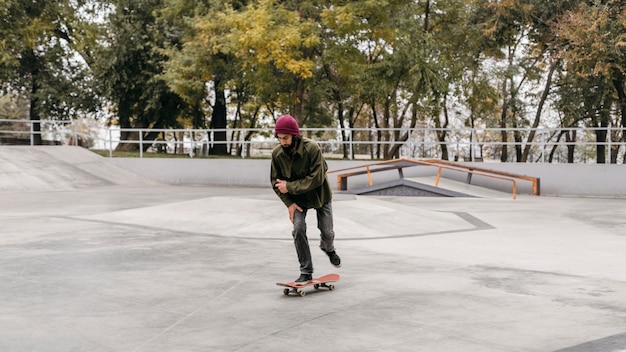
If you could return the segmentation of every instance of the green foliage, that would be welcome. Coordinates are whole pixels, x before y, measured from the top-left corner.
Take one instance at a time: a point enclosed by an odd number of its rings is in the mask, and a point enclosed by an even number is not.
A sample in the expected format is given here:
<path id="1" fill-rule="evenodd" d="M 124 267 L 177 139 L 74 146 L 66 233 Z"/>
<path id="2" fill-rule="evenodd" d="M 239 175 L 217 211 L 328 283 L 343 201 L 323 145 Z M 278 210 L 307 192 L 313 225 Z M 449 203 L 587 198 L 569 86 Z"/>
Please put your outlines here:
<path id="1" fill-rule="evenodd" d="M 395 0 L 331 1 L 297 0 L 82 0 L 34 1 L 2 0 L 0 10 L 0 90 L 28 100 L 30 118 L 69 118 L 108 108 L 122 127 L 243 127 L 260 127 L 273 124 L 274 118 L 286 112 L 295 116 L 303 127 L 401 127 L 396 133 L 363 136 L 386 142 L 369 150 L 372 156 L 393 157 L 409 136 L 408 130 L 416 126 L 489 126 L 512 127 L 537 126 L 626 126 L 626 10 L 621 1 L 537 0 L 423 0 L 415 1 Z M 519 162 L 527 157 L 519 152 L 534 135 L 518 132 L 513 136 Z M 453 136 L 437 135 L 443 151 Z M 511 160 L 504 148 L 500 160 Z M 615 135 L 612 140 L 624 140 L 624 135 Z M 611 163 L 619 152 L 611 150 Z"/>
<path id="2" fill-rule="evenodd" d="M 161 76 L 166 58 L 160 51 L 166 44 L 175 39 L 167 36 L 167 27 L 156 21 L 155 14 L 164 5 L 161 0 L 115 0 L 110 3 L 112 7 L 107 17 L 108 26 L 103 27 L 103 42 L 96 54 L 97 58 L 92 66 L 100 93 L 113 103 L 113 108 L 117 115 L 117 122 L 122 128 L 143 127 L 159 128 L 180 127 L 177 119 L 185 109 L 182 99 L 170 89 L 166 82 Z M 124 148 L 136 148 L 131 144 L 120 144 Z M 143 138 L 150 139 L 156 138 L 155 134 Z M 122 140 L 128 137 L 122 135 Z"/>
<path id="3" fill-rule="evenodd" d="M 30 118 L 36 120 L 42 117 L 56 119 L 64 119 L 74 117 L 96 109 L 97 103 L 90 87 L 91 81 L 87 65 L 81 56 L 81 50 L 89 46 L 89 33 L 91 28 L 86 20 L 80 15 L 81 11 L 87 11 L 86 2 L 65 0 L 55 1 L 31 1 L 5 0 L 0 3 L 0 48 L 0 90 L 19 96 L 30 101 Z"/>

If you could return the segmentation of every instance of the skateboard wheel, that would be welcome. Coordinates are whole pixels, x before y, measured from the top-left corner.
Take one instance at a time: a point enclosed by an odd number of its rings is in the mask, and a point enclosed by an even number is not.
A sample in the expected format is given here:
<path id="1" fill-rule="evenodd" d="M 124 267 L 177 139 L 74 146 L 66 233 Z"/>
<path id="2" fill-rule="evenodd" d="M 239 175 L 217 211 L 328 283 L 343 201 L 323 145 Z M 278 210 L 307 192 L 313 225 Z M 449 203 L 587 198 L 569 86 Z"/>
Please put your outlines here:
<path id="1" fill-rule="evenodd" d="M 283 293 L 284 295 L 288 295 L 290 290 L 287 288 L 286 287 L 283 291 Z"/>
<path id="2" fill-rule="evenodd" d="M 332 284 L 328 286 L 328 289 L 332 291 L 333 289 L 334 291 L 335 286 L 334 288 L 334 284 L 333 286 Z"/>
<path id="3" fill-rule="evenodd" d="M 319 289 L 320 285 L 318 284 L 314 284 L 314 288 L 317 289 Z"/>
<path id="4" fill-rule="evenodd" d="M 298 294 L 302 297 L 304 297 L 306 293 L 304 292 L 306 291 L 299 291 Z"/>

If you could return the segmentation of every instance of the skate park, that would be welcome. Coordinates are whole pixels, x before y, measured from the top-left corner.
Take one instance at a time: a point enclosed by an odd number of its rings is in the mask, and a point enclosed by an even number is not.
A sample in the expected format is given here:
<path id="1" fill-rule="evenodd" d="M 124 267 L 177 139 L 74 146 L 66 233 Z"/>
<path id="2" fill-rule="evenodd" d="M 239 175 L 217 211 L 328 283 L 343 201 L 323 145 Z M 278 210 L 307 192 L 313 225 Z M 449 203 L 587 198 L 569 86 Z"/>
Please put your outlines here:
<path id="1" fill-rule="evenodd" d="M 483 185 L 492 181 L 476 180 L 476 185 L 459 185 L 454 176 L 441 182 L 442 187 L 468 194 L 463 197 L 375 196 L 336 191 L 333 200 L 337 253 L 342 257 L 342 268 L 333 268 L 318 247 L 314 211 L 308 215 L 309 235 L 316 276 L 331 273 L 342 275 L 332 291 L 308 289 L 306 296 L 284 296 L 276 283 L 295 279 L 299 273 L 286 210 L 269 186 L 269 160 L 138 159 L 101 157 L 77 146 L 17 147 L 0 146 L 1 247 L 0 286 L 0 351 L 304 351 L 514 351 L 605 352 L 626 350 L 626 215 L 623 165 L 492 165 L 541 178 L 541 195 L 532 195 L 529 183 L 519 182 L 515 200 L 506 181 L 490 189 Z M 363 161 L 329 161 L 330 171 L 362 165 Z M 367 177 L 362 175 L 350 179 L 348 190 L 367 188 Z M 424 183 L 433 182 L 433 173 L 415 176 L 411 167 L 403 176 Z M 374 176 L 376 184 L 395 181 L 398 172 Z M 335 174 L 329 173 L 331 185 L 336 185 Z"/>

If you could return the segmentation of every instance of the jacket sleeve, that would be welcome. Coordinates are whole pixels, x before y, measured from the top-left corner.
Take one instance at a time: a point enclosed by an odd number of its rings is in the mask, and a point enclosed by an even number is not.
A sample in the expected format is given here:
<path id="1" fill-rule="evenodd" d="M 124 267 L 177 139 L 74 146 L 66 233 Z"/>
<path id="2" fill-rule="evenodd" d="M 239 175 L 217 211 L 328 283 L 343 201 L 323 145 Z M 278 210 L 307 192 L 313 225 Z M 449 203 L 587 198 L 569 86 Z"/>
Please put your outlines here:
<path id="1" fill-rule="evenodd" d="M 311 150 L 310 156 L 309 171 L 307 175 L 303 178 L 289 182 L 287 184 L 288 193 L 296 195 L 306 193 L 320 187 L 324 182 L 326 180 L 327 166 L 322 154 L 321 149 L 317 146 Z"/>
<path id="2" fill-rule="evenodd" d="M 294 202 L 288 194 L 284 194 L 279 191 L 276 187 L 276 179 L 284 179 L 280 170 L 280 165 L 273 156 L 271 163 L 270 177 L 270 181 L 272 188 L 277 195 L 281 200 L 288 208 Z"/>

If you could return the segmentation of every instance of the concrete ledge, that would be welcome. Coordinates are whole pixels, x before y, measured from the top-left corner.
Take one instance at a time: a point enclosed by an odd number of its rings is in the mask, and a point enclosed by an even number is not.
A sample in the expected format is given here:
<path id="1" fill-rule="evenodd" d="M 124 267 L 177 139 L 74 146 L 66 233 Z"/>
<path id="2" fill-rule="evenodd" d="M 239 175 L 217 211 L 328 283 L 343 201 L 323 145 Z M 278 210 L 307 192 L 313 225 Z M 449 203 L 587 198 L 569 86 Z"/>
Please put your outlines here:
<path id="1" fill-rule="evenodd" d="M 0 151 L 0 191 L 68 189 L 112 185 L 130 185 L 154 182 L 171 185 L 193 185 L 255 187 L 269 187 L 270 159 L 208 159 L 110 158 L 99 156 L 84 148 L 67 146 L 1 146 Z M 605 197 L 626 198 L 626 185 L 623 181 L 626 174 L 626 165 L 602 164 L 481 163 L 465 163 L 491 169 L 540 178 L 542 196 Z M 511 182 L 474 175 L 470 184 L 508 193 L 512 192 Z M 404 168 L 404 178 L 431 177 L 437 174 L 437 167 L 419 166 Z M 395 169 L 372 174 L 373 185 L 378 185 L 399 180 L 398 173 Z M 351 161 L 328 160 L 329 170 L 336 170 L 371 164 L 366 160 Z M 369 187 L 367 175 L 350 176 L 348 190 Z M 442 178 L 465 183 L 467 173 L 443 169 Z M 532 194 L 532 183 L 520 179 L 517 183 L 517 194 Z M 328 176 L 334 191 L 337 184 L 337 173 Z"/>
<path id="2" fill-rule="evenodd" d="M 146 158 L 142 159 L 132 158 L 110 158 L 110 162 L 116 166 L 127 170 L 136 174 L 164 184 L 177 185 L 212 185 L 258 187 L 270 187 L 270 159 L 172 159 Z M 363 165 L 363 161 L 328 161 L 330 170 L 345 167 Z M 334 187 L 334 181 L 331 174 L 331 183 Z"/>
<path id="3" fill-rule="evenodd" d="M 240 159 L 155 159 L 114 158 L 109 160 L 112 164 L 144 177 L 164 184 L 213 185 L 259 187 L 268 187 L 270 182 L 269 177 L 270 161 L 266 159 L 256 159 L 252 160 Z M 626 171 L 626 165 L 571 164 L 468 163 L 492 169 L 541 178 L 541 195 L 546 196 L 620 197 L 626 197 L 626 185 L 623 181 Z M 511 183 L 478 176 L 474 176 L 471 184 L 505 192 L 511 192 Z M 405 178 L 431 176 L 436 174 L 436 168 L 417 166 L 404 169 Z M 368 161 L 344 161 L 328 160 L 329 171 L 368 164 Z M 372 175 L 374 185 L 399 179 L 397 171 L 393 170 Z M 367 175 L 350 177 L 349 189 L 368 186 Z M 466 179 L 466 174 L 452 171 L 443 171 L 443 177 L 462 182 Z M 519 181 L 517 185 L 518 194 L 532 194 L 531 182 Z M 336 174 L 329 174 L 329 180 L 336 191 Z"/>

